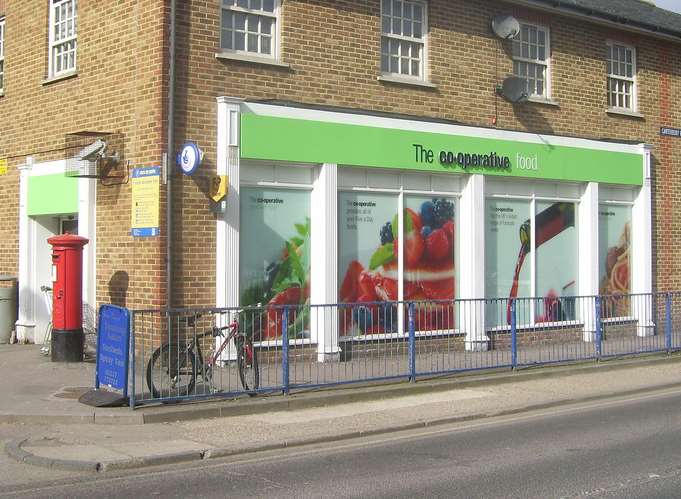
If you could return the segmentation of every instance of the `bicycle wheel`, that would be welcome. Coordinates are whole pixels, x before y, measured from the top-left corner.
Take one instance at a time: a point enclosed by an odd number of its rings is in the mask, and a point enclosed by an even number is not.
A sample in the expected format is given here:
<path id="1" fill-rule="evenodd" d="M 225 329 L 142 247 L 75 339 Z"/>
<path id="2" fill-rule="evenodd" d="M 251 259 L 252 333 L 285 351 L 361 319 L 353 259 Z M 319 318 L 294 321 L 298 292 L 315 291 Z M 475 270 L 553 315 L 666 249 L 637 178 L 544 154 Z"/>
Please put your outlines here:
<path id="1" fill-rule="evenodd" d="M 196 380 L 196 364 L 194 352 L 190 349 L 185 348 L 181 350 L 175 345 L 166 344 L 154 351 L 147 365 L 146 377 L 148 386 L 154 398 L 186 396 L 193 393 Z"/>
<path id="2" fill-rule="evenodd" d="M 237 352 L 237 361 L 240 380 L 245 391 L 249 392 L 249 395 L 254 396 L 256 393 L 250 392 L 259 389 L 259 369 L 258 365 L 257 354 L 251 341 L 240 341 Z"/>

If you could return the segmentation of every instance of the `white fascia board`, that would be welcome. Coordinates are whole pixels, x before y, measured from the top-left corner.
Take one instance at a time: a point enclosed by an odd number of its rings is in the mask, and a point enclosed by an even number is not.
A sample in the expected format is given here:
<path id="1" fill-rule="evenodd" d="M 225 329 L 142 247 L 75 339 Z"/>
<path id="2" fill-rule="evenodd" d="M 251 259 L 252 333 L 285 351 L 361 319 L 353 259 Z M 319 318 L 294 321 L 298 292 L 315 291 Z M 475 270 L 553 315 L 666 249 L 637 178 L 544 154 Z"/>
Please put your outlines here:
<path id="1" fill-rule="evenodd" d="M 434 133 L 446 135 L 470 137 L 559 146 L 636 154 L 642 154 L 640 144 L 628 144 L 569 137 L 538 134 L 449 124 L 348 113 L 300 108 L 260 103 L 244 102 L 241 107 L 243 113 L 250 113 L 258 115 L 285 118 L 363 126 L 404 130 L 409 131 Z"/>
<path id="2" fill-rule="evenodd" d="M 34 163 L 30 171 L 30 176 L 41 176 L 59 174 L 65 174 L 66 168 L 66 160 L 57 160 L 55 161 L 50 161 L 39 163 Z"/>

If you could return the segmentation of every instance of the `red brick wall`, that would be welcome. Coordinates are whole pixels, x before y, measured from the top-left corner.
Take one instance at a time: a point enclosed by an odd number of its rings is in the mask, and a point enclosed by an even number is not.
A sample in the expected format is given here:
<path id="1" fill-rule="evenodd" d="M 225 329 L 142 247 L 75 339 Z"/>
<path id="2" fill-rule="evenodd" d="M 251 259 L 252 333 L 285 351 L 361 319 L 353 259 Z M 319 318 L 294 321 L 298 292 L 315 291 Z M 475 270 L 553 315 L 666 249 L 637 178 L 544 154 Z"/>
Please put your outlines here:
<path id="1" fill-rule="evenodd" d="M 158 0 L 123 0 L 115 2 L 80 0 L 78 16 L 78 76 L 42 85 L 47 75 L 47 47 L 48 1 L 6 0 L 5 96 L 0 98 L 0 157 L 10 156 L 10 173 L 0 178 L 0 186 L 4 207 L 0 219 L 0 272 L 16 273 L 18 264 L 18 176 L 15 165 L 24 163 L 27 155 L 33 155 L 36 162 L 65 158 L 64 151 L 40 152 L 64 147 L 65 134 L 86 130 L 113 132 L 122 135 L 124 142 L 124 170 L 137 166 L 160 165 L 165 145 L 165 84 L 164 59 L 167 49 L 167 6 Z M 130 183 L 112 187 L 98 184 L 97 191 L 97 297 L 99 302 L 109 302 L 111 297 L 110 280 L 119 271 L 128 273 L 127 305 L 135 306 L 161 305 L 164 298 L 165 267 L 164 238 L 134 239 L 130 237 Z"/>
<path id="2" fill-rule="evenodd" d="M 681 140 L 659 138 L 659 127 L 664 124 L 681 125 L 681 45 L 570 19 L 522 9 L 498 1 L 430 0 L 429 76 L 436 89 L 390 84 L 376 80 L 380 72 L 379 1 L 284 0 L 282 17 L 281 60 L 290 65 L 290 69 L 217 59 L 220 22 L 215 2 L 189 0 L 180 7 L 180 35 L 178 79 L 178 143 L 186 139 L 197 140 L 206 152 L 205 175 L 215 171 L 216 97 L 224 95 L 253 99 L 278 99 L 449 119 L 472 125 L 492 126 L 496 115 L 498 128 L 574 136 L 647 142 L 653 145 L 654 173 L 653 187 L 655 283 L 659 289 L 681 289 L 681 252 L 673 235 L 681 229 L 681 221 L 672 214 L 680 208 Z M 559 106 L 530 103 L 514 107 L 494 95 L 494 87 L 512 71 L 509 42 L 502 43 L 491 33 L 490 18 L 498 13 L 512 13 L 520 18 L 549 25 L 552 47 L 552 96 Z M 176 213 L 189 223 L 176 229 L 178 271 L 175 284 L 179 300 L 188 305 L 212 303 L 214 299 L 214 216 L 209 213 L 205 193 L 207 177 L 180 178 L 175 195 Z M 639 109 L 644 119 L 607 114 L 605 59 L 607 38 L 635 44 L 638 53 Z"/>

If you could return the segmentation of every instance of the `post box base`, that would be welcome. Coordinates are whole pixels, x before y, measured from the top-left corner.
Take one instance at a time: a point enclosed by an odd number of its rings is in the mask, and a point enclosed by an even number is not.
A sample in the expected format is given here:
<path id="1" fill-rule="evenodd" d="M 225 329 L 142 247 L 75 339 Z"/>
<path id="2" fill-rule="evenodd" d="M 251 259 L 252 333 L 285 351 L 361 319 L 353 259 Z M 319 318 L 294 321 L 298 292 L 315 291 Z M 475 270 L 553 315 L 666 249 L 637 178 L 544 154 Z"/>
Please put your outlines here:
<path id="1" fill-rule="evenodd" d="M 84 353 L 84 335 L 82 329 L 76 330 L 53 330 L 51 341 L 51 361 L 56 362 L 82 362 Z"/>

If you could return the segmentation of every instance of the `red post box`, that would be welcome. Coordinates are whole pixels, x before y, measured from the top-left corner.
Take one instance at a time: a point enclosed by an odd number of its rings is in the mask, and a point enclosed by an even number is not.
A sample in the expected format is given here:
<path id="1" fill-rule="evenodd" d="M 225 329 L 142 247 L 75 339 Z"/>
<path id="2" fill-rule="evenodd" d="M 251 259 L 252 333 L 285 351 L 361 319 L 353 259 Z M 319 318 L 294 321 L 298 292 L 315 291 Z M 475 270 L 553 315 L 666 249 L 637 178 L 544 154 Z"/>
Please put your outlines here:
<path id="1" fill-rule="evenodd" d="M 86 238 L 69 234 L 49 238 L 48 242 L 52 247 L 53 314 L 52 319 L 53 328 L 51 342 L 51 360 L 58 362 L 82 362 L 84 337 L 82 326 L 82 281 L 83 247 L 90 241 Z"/>

